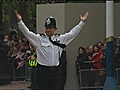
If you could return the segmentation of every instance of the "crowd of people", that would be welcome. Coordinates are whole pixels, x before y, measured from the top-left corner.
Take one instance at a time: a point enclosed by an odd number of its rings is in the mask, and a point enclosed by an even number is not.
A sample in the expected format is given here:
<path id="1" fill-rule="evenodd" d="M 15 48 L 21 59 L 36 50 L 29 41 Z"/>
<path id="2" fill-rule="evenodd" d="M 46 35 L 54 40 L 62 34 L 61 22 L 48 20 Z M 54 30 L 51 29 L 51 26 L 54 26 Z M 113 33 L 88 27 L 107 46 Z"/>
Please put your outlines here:
<path id="1" fill-rule="evenodd" d="M 28 76 L 36 73 L 33 71 L 37 70 L 35 69 L 37 64 L 36 65 L 32 63 L 31 65 L 29 59 L 32 58 L 33 58 L 34 61 L 37 56 L 35 54 L 35 58 L 29 56 L 34 55 L 30 54 L 34 52 L 31 52 L 36 50 L 34 46 L 23 36 L 20 36 L 12 35 L 12 37 L 11 39 L 9 35 L 5 35 L 4 38 L 4 42 L 8 45 L 9 49 L 8 55 L 9 74 L 10 75 L 12 80 L 20 81 L 27 80 L 29 79 L 27 78 L 31 78 Z M 105 60 L 106 54 L 106 43 L 105 40 L 102 44 L 102 42 L 99 42 L 94 45 L 90 45 L 90 46 L 85 48 L 81 46 L 80 46 L 78 50 L 78 54 L 77 58 L 75 62 L 76 66 L 76 73 L 79 77 L 79 70 L 83 69 L 91 69 L 89 70 L 96 69 L 106 69 L 106 58 Z M 106 73 L 104 70 L 100 70 L 98 71 L 82 71 L 81 73 L 81 77 L 82 85 L 83 87 L 98 86 L 103 86 L 105 81 Z M 119 68 L 120 66 L 120 35 L 118 35 L 117 40 L 115 37 L 114 42 L 115 45 L 114 50 L 114 54 L 115 68 Z M 30 67 L 29 67 L 30 65 L 35 67 L 33 68 L 36 70 L 31 70 L 33 69 Z M 29 72 L 30 69 L 32 73 L 30 74 L 29 74 L 28 70 Z M 64 62 L 66 69 L 66 66 L 67 62 Z M 32 81 L 37 81 L 33 79 Z M 32 76 L 32 77 L 36 77 L 34 76 L 36 75 Z M 33 84 L 34 86 L 36 85 L 34 84 Z M 67 76 L 62 76 L 65 77 Z M 64 80 L 66 80 L 65 78 Z M 66 60 L 66 57 L 65 58 Z"/>
<path id="2" fill-rule="evenodd" d="M 91 45 L 85 48 L 81 46 L 80 46 L 78 50 L 78 54 L 77 58 L 75 62 L 76 66 L 76 73 L 79 77 L 80 75 L 81 74 L 82 87 L 88 87 L 99 86 L 103 86 L 105 81 L 106 75 L 106 70 L 105 72 L 106 66 L 106 51 L 107 45 L 106 47 L 107 42 L 106 44 L 106 40 L 105 38 L 104 42 L 98 42 L 94 45 Z M 117 38 L 114 38 L 114 65 L 115 69 L 118 68 L 120 68 L 120 35 L 118 35 Z M 84 71 L 88 69 L 89 69 L 89 71 Z M 81 70 L 81 73 L 78 72 Z M 95 89 L 98 90 L 102 90 L 100 89 Z M 97 70 L 94 69 L 99 69 Z"/>
<path id="3" fill-rule="evenodd" d="M 16 34 L 11 36 L 9 35 L 5 35 L 4 38 L 4 42 L 8 45 L 9 49 L 8 55 L 9 74 L 10 75 L 12 80 L 18 80 L 18 81 L 28 80 L 29 76 L 30 75 L 28 71 L 31 70 L 33 75 L 33 72 L 36 71 L 31 69 L 31 67 L 28 67 L 31 65 L 29 60 L 31 55 L 32 48 L 35 52 L 35 47 L 31 44 L 30 43 L 24 36 L 16 36 Z M 78 50 L 78 54 L 77 58 L 75 62 L 76 66 L 76 73 L 79 77 L 79 70 L 84 69 L 91 69 L 89 70 L 96 69 L 106 69 L 106 58 L 105 60 L 106 54 L 106 43 L 104 39 L 104 42 L 98 42 L 94 45 L 90 45 L 90 46 L 85 48 L 81 46 L 80 46 Z M 100 70 L 95 72 L 87 71 L 89 72 L 83 71 L 82 70 L 81 74 L 82 79 L 81 77 L 82 84 L 84 87 L 97 86 L 103 86 L 104 84 L 106 72 L 104 70 Z M 120 36 L 119 34 L 117 38 L 114 38 L 114 54 L 115 68 L 119 68 L 120 66 L 120 61 L 119 63 L 120 57 Z M 66 66 L 67 62 L 64 62 L 66 69 Z M 34 69 L 37 67 L 33 65 L 34 67 Z M 37 57 L 36 55 L 35 58 Z M 67 76 L 62 76 L 65 77 Z M 37 80 L 32 80 L 35 81 Z M 33 77 L 35 76 L 31 76 Z M 66 80 L 65 78 L 64 80 Z"/>
<path id="4" fill-rule="evenodd" d="M 26 80 L 28 80 L 29 76 L 29 72 L 27 72 L 31 69 L 29 68 L 30 64 L 29 59 L 31 55 L 31 47 L 34 48 L 34 46 L 23 36 L 18 36 L 17 34 L 13 34 L 11 35 L 5 35 L 3 41 L 8 45 L 9 49 L 8 55 L 9 74 L 12 78 L 10 79 L 15 80 L 21 81 Z M 79 70 L 84 69 L 106 69 L 106 58 L 105 60 L 106 54 L 106 43 L 104 39 L 104 42 L 98 42 L 94 45 L 90 45 L 90 46 L 85 48 L 81 46 L 80 46 L 78 50 L 78 54 L 77 58 L 75 62 L 76 66 L 76 75 L 77 73 L 79 77 Z M 106 72 L 104 70 L 100 70 L 93 73 L 94 72 L 84 72 L 83 70 L 82 74 L 81 72 L 82 78 L 81 77 L 82 85 L 86 87 L 93 86 L 103 86 L 105 79 Z M 120 36 L 119 34 L 117 38 L 114 38 L 114 54 L 115 68 L 119 68 L 120 66 L 119 59 L 120 61 Z M 67 63 L 65 61 L 65 68 Z M 66 77 L 65 75 L 64 77 Z"/>
<path id="5" fill-rule="evenodd" d="M 17 37 L 16 35 L 13 35 L 11 39 L 9 38 L 10 36 L 9 35 L 5 35 L 4 37 L 4 41 L 8 46 L 9 50 L 8 53 L 7 57 L 8 55 L 8 63 L 11 64 L 12 63 L 14 68 L 16 69 L 16 67 L 19 74 L 20 73 L 19 75 L 22 74 L 24 73 L 21 73 L 21 71 L 21 69 L 19 73 L 19 69 L 18 67 L 17 69 L 18 64 L 17 62 L 19 62 L 23 60 L 24 60 L 25 56 L 24 58 L 26 50 L 30 49 L 29 48 L 29 43 L 26 38 L 20 37 L 22 36 Z M 18 75 L 16 71 L 16 74 L 14 72 L 14 76 L 15 75 Z M 11 75 L 12 74 L 10 70 L 9 74 Z"/>
<path id="6" fill-rule="evenodd" d="M 35 53 L 37 52 L 35 52 L 36 48 L 23 36 L 19 36 L 15 33 L 13 34 L 9 34 L 4 36 L 4 40 L 3 41 L 7 44 L 8 48 L 8 55 L 7 53 L 8 61 L 8 73 L 12 81 L 27 81 L 29 78 L 31 83 L 30 84 L 31 88 L 32 86 L 35 87 L 36 85 L 34 84 L 36 80 L 35 80 L 37 75 L 35 75 L 37 64 L 36 57 L 37 57 Z M 34 88 L 33 90 L 35 90 Z"/>

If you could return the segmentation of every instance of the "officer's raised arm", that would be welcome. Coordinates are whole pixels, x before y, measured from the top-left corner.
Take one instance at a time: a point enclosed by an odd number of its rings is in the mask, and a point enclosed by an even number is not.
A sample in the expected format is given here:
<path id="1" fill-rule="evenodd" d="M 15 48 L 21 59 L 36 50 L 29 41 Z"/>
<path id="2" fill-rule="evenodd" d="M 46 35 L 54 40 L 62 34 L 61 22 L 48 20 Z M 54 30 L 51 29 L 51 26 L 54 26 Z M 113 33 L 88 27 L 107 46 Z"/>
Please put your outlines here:
<path id="1" fill-rule="evenodd" d="M 15 9 L 16 16 L 18 20 L 19 23 L 22 19 L 22 16 L 19 14 L 18 13 L 17 9 L 16 11 Z"/>
<path id="2" fill-rule="evenodd" d="M 69 31 L 69 32 L 62 35 L 61 36 L 61 40 L 63 40 L 63 43 L 67 45 L 77 36 L 82 29 L 85 24 L 85 22 L 87 19 L 89 15 L 89 14 L 88 10 L 84 15 L 80 15 L 80 19 L 81 19 L 79 23 Z"/>
<path id="3" fill-rule="evenodd" d="M 89 13 L 88 11 L 83 15 L 84 16 L 80 15 L 81 21 L 85 22 L 88 17 Z"/>
<path id="4" fill-rule="evenodd" d="M 35 44 L 39 41 L 37 41 L 38 39 L 36 38 L 40 35 L 34 33 L 29 30 L 27 26 L 26 26 L 22 20 L 22 16 L 19 14 L 17 10 L 15 10 L 15 13 L 18 20 L 18 26 L 19 28 L 27 39 L 35 46 L 37 45 Z"/>

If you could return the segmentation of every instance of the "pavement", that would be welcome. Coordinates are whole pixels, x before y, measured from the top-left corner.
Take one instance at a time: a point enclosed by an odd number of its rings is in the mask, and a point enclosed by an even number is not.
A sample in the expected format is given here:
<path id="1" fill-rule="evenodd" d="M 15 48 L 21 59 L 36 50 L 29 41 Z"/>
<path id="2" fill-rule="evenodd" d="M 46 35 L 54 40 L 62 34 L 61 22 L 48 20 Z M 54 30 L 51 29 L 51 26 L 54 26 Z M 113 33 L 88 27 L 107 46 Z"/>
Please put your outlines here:
<path id="1" fill-rule="evenodd" d="M 30 85 L 30 82 L 28 81 L 13 81 L 9 84 L 4 85 L 0 85 L 0 90 L 32 90 L 26 87 Z"/>

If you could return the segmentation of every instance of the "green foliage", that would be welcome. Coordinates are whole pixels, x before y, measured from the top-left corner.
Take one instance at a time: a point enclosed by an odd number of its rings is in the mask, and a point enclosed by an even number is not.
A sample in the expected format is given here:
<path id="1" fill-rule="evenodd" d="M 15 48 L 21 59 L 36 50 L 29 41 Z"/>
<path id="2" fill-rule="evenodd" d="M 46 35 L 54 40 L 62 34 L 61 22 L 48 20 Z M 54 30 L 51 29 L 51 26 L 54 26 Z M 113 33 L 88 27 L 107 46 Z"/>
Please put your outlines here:
<path id="1" fill-rule="evenodd" d="M 26 6 L 27 11 L 28 19 L 33 20 L 37 19 L 36 18 L 36 4 L 34 2 L 28 1 L 26 3 L 27 8 Z"/>
<path id="2" fill-rule="evenodd" d="M 3 22 L 10 19 L 10 18 L 7 12 L 5 11 L 9 11 L 13 10 L 18 9 L 18 6 L 19 2 L 17 1 L 3 1 L 2 4 L 2 22 Z"/>
<path id="3" fill-rule="evenodd" d="M 3 22 L 7 20 L 10 20 L 10 18 L 6 11 L 10 10 L 9 11 L 11 12 L 13 10 L 17 10 L 15 9 L 19 10 L 19 1 L 15 0 L 13 1 L 3 1 L 2 4 L 2 18 L 3 16 L 2 21 Z M 26 7 L 27 11 L 28 19 L 33 20 L 37 19 L 36 18 L 36 4 L 38 4 L 38 1 L 37 3 L 35 2 L 30 1 L 26 1 Z M 40 2 L 39 1 L 39 3 L 40 3 Z"/>

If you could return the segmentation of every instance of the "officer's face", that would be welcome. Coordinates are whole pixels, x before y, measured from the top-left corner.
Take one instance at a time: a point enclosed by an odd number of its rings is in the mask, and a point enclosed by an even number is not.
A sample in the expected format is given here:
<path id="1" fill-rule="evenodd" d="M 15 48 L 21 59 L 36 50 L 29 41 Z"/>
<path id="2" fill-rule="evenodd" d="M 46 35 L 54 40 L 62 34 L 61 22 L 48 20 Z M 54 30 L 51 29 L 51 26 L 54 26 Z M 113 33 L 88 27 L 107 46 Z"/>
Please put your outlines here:
<path id="1" fill-rule="evenodd" d="M 48 37 L 49 35 L 49 37 L 53 35 L 56 30 L 56 28 L 46 28 L 45 32 Z"/>

